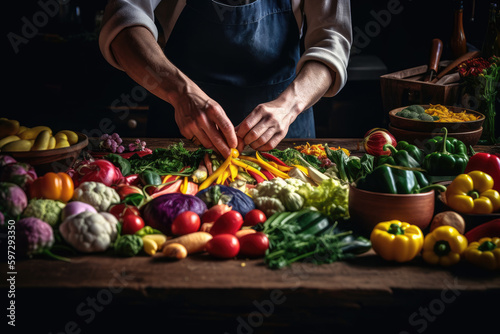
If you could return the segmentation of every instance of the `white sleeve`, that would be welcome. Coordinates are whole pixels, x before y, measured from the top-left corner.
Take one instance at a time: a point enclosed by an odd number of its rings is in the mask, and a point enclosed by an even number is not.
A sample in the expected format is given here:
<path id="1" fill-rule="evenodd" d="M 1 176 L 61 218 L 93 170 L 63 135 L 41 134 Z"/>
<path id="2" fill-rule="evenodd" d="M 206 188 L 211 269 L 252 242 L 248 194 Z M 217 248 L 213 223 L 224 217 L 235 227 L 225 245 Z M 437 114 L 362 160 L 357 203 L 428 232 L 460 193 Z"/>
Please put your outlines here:
<path id="1" fill-rule="evenodd" d="M 297 65 L 297 73 L 306 61 L 311 60 L 315 60 L 321 62 L 330 68 L 336 75 L 335 81 L 325 94 L 325 97 L 330 97 L 336 95 L 344 86 L 347 80 L 347 68 L 352 42 L 352 32 L 350 0 L 322 0 L 320 1 L 304 1 L 304 13 L 307 26 L 304 42 L 305 50 Z"/>
<path id="2" fill-rule="evenodd" d="M 110 64 L 119 69 L 121 68 L 116 61 L 111 51 L 110 44 L 120 31 L 128 27 L 140 25 L 148 28 L 157 40 L 158 36 L 158 30 L 155 24 L 154 17 L 154 10 L 161 0 L 110 0 L 107 5 L 104 12 L 103 22 L 99 36 L 99 47 L 104 57 Z"/>

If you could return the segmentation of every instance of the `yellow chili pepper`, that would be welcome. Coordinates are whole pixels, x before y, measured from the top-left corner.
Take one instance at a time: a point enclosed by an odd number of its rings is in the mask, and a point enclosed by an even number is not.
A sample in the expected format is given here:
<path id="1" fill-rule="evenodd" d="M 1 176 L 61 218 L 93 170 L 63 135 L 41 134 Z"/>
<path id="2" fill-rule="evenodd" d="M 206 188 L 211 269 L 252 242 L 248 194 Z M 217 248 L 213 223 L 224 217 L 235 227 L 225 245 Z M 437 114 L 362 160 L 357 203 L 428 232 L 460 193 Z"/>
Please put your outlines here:
<path id="1" fill-rule="evenodd" d="M 492 238 L 481 238 L 480 240 L 470 243 L 464 253 L 465 259 L 471 263 L 478 266 L 486 269 L 493 270 L 500 269 L 500 238 L 496 237 Z"/>
<path id="2" fill-rule="evenodd" d="M 309 173 L 308 169 L 304 166 L 296 164 L 292 166 L 295 167 L 299 169 L 307 175 L 309 174 Z"/>
<path id="3" fill-rule="evenodd" d="M 239 154 L 238 150 L 233 148 L 231 150 L 231 154 L 227 157 L 223 164 L 215 171 L 199 186 L 198 191 L 200 191 L 206 188 L 211 185 L 214 181 L 219 180 L 220 175 L 222 181 L 223 176 L 221 176 L 229 167 L 229 166 L 232 162 L 233 158 L 238 158 Z"/>
<path id="4" fill-rule="evenodd" d="M 272 166 L 263 160 L 260 156 L 258 152 L 256 152 L 256 158 L 251 157 L 247 156 L 242 156 L 239 158 L 246 160 L 254 162 L 258 164 L 263 168 L 267 170 L 276 176 L 285 179 L 290 177 L 285 173 Z"/>
<path id="5" fill-rule="evenodd" d="M 470 173 L 457 175 L 445 192 L 447 204 L 450 208 L 462 213 L 487 214 L 494 212 L 500 209 L 500 195 L 497 191 L 493 189 L 494 181 L 490 175 L 480 171 L 471 171 Z"/>
<path id="6" fill-rule="evenodd" d="M 231 182 L 233 182 L 237 176 L 238 174 L 238 165 L 237 167 L 234 163 L 235 160 L 233 158 L 232 162 L 233 163 L 229 165 L 230 175 L 229 177 Z"/>
<path id="7" fill-rule="evenodd" d="M 179 189 L 182 194 L 186 194 L 188 186 L 188 177 L 184 177 L 183 183 L 181 184 Z"/>
<path id="8" fill-rule="evenodd" d="M 374 251 L 384 259 L 389 261 L 406 262 L 412 260 L 421 251 L 423 244 L 423 234 L 421 230 L 418 226 L 396 220 L 391 220 L 389 221 L 381 222 L 376 225 L 372 231 L 370 238 Z"/>
<path id="9" fill-rule="evenodd" d="M 235 166 L 241 167 L 246 170 L 248 170 L 257 174 L 263 178 L 264 180 L 268 180 L 266 176 L 257 169 L 253 167 L 242 162 L 241 160 L 237 159 L 233 159 L 232 162 L 232 164 L 237 165 Z"/>
<path id="10" fill-rule="evenodd" d="M 465 236 L 461 235 L 453 226 L 440 226 L 425 236 L 424 241 L 422 256 L 427 263 L 435 265 L 451 266 L 459 262 L 461 257 L 468 245 L 468 242 Z"/>

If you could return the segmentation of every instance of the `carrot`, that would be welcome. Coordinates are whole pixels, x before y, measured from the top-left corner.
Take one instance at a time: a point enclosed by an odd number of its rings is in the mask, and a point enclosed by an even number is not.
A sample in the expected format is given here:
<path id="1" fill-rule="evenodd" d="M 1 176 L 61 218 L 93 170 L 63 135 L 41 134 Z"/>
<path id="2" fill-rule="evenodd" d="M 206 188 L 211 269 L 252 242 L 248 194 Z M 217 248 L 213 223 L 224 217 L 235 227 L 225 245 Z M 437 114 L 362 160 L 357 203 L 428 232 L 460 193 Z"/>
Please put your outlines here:
<path id="1" fill-rule="evenodd" d="M 169 244 L 164 247 L 162 252 L 165 257 L 180 260 L 186 258 L 188 254 L 186 247 L 181 244 L 177 243 L 172 243 L 170 244 Z"/>
<path id="2" fill-rule="evenodd" d="M 208 176 L 210 176 L 213 172 L 213 167 L 212 162 L 208 153 L 205 153 L 203 161 L 204 161 L 205 166 L 207 170 Z"/>
<path id="3" fill-rule="evenodd" d="M 211 239 L 212 239 L 212 235 L 207 232 L 199 231 L 180 236 L 172 239 L 167 240 L 162 246 L 162 249 L 168 245 L 174 243 L 178 243 L 182 245 L 186 248 L 188 254 L 196 253 L 201 252 L 205 250 L 206 243 Z"/>

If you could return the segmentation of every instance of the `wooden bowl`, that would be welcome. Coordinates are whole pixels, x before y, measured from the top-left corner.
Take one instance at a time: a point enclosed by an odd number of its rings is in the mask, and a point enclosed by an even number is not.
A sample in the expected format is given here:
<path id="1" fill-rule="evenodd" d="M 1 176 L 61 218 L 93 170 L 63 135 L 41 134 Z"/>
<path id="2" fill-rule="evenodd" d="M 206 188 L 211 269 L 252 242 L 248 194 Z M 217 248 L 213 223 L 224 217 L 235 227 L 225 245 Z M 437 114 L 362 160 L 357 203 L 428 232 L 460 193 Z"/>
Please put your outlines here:
<path id="1" fill-rule="evenodd" d="M 18 161 L 27 163 L 33 166 L 38 175 L 43 175 L 48 172 L 65 172 L 71 167 L 79 155 L 83 148 L 87 147 L 88 143 L 88 137 L 84 134 L 77 132 L 78 138 L 78 142 L 68 147 L 39 151 L 17 152 L 8 152 L 8 154 Z"/>
<path id="2" fill-rule="evenodd" d="M 353 223 L 360 227 L 361 232 L 368 236 L 377 223 L 392 220 L 398 220 L 416 225 L 422 229 L 427 228 L 433 218 L 435 205 L 435 190 L 417 194 L 392 194 L 371 192 L 359 189 L 351 185 L 349 192 L 349 211 L 350 217 Z"/>
<path id="3" fill-rule="evenodd" d="M 420 148 L 423 148 L 424 143 L 428 140 L 436 136 L 442 136 L 443 134 L 440 129 L 436 129 L 430 132 L 412 131 L 395 127 L 391 122 L 388 126 L 389 132 L 395 137 L 398 142 L 403 140 L 415 145 Z M 483 128 L 481 126 L 479 129 L 463 132 L 448 133 L 448 137 L 457 139 L 463 142 L 467 147 L 476 145 L 480 139 L 482 132 Z"/>
<path id="4" fill-rule="evenodd" d="M 451 106 L 444 106 L 454 112 L 463 112 L 465 109 L 467 113 L 470 113 L 480 117 L 480 118 L 474 121 L 462 122 L 435 122 L 415 120 L 397 116 L 396 113 L 408 107 L 403 107 L 392 110 L 389 113 L 389 118 L 390 122 L 394 127 L 405 130 L 420 132 L 430 133 L 440 129 L 446 127 L 449 133 L 464 133 L 480 129 L 484 123 L 485 117 L 483 114 L 473 110 Z M 425 109 L 430 108 L 430 105 L 421 105 Z"/>

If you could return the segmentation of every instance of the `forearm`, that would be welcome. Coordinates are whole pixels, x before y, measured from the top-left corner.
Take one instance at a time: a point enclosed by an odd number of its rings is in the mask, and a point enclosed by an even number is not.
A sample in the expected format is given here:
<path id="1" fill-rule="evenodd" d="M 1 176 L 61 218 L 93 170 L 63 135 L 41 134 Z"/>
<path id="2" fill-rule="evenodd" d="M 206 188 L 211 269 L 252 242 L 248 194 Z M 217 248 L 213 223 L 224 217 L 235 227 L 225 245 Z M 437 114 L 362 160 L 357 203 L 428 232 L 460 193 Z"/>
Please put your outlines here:
<path id="1" fill-rule="evenodd" d="M 283 103 L 289 110 L 297 115 L 299 114 L 313 105 L 324 95 L 335 80 L 335 73 L 331 71 L 328 67 L 321 63 L 316 61 L 307 61 L 297 75 L 295 79 L 280 95 L 277 100 Z"/>
<path id="2" fill-rule="evenodd" d="M 127 74 L 135 81 L 153 94 L 166 101 L 174 105 L 180 98 L 182 92 L 187 91 L 189 86 L 194 84 L 191 80 L 168 60 L 154 38 L 150 31 L 144 27 L 140 26 L 134 26 L 125 29 L 118 34 L 111 44 L 111 49 L 116 60 Z"/>

